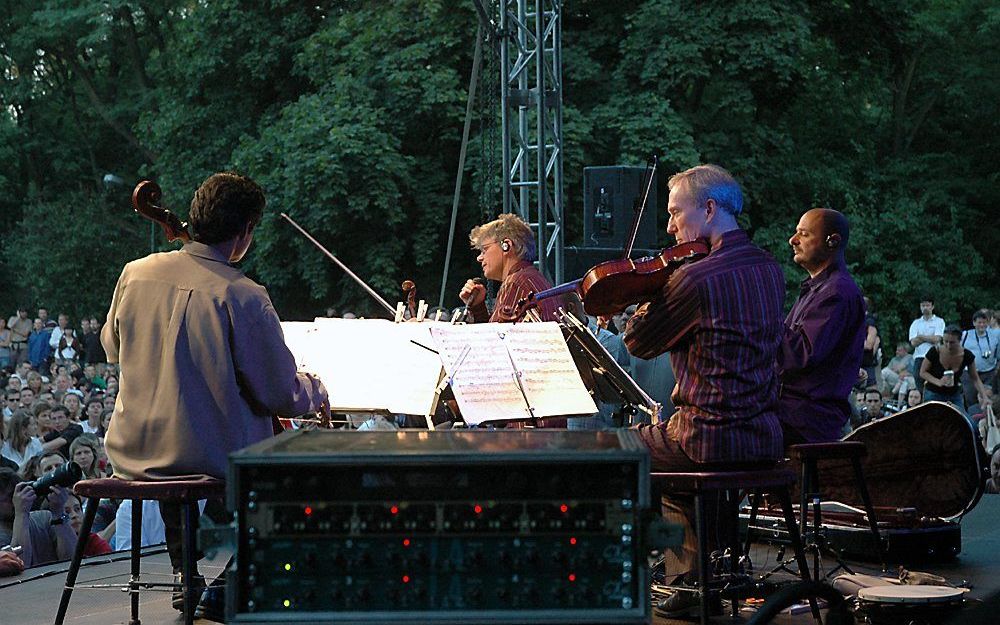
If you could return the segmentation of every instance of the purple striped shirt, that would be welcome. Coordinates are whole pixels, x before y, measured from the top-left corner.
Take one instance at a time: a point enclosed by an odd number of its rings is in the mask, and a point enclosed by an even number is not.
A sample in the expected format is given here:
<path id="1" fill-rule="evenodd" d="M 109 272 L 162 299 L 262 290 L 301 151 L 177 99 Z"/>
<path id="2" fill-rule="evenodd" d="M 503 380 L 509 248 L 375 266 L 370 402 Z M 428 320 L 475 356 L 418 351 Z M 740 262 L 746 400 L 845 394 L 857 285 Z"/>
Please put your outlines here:
<path id="1" fill-rule="evenodd" d="M 669 422 L 640 428 L 640 434 L 653 451 L 654 459 L 664 437 L 675 440 L 692 461 L 704 463 L 751 462 L 781 458 L 782 438 L 778 416 L 776 358 L 782 337 L 785 288 L 782 270 L 772 256 L 752 244 L 743 229 L 724 233 L 704 259 L 683 266 L 673 272 L 660 297 L 641 306 L 629 323 L 624 340 L 631 354 L 649 359 L 669 350 L 677 384 L 671 397 L 677 410 Z"/>

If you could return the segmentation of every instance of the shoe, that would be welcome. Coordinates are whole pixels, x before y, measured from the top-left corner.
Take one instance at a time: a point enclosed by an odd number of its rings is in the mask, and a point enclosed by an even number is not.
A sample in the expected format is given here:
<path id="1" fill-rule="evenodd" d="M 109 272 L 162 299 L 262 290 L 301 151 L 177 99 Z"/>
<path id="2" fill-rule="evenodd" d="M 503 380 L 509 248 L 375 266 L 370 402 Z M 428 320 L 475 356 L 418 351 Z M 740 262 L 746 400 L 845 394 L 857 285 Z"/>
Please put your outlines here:
<path id="1" fill-rule="evenodd" d="M 681 590 L 675 592 L 665 599 L 658 602 L 653 611 L 660 617 L 670 618 L 697 617 L 699 613 L 700 601 L 699 593 Z M 709 616 L 719 616 L 723 614 L 722 600 L 714 592 L 709 598 Z"/>
<path id="2" fill-rule="evenodd" d="M 183 592 L 179 591 L 172 592 L 172 607 L 177 610 L 183 612 L 184 607 Z M 193 588 L 195 597 L 200 597 L 205 588 L 205 584 L 204 577 L 200 575 L 196 575 L 194 581 Z M 183 577 L 182 573 L 176 572 L 173 580 L 175 584 L 181 584 Z"/>
<path id="3" fill-rule="evenodd" d="M 205 589 L 195 610 L 195 618 L 221 623 L 225 623 L 225 585 L 214 583 Z"/>

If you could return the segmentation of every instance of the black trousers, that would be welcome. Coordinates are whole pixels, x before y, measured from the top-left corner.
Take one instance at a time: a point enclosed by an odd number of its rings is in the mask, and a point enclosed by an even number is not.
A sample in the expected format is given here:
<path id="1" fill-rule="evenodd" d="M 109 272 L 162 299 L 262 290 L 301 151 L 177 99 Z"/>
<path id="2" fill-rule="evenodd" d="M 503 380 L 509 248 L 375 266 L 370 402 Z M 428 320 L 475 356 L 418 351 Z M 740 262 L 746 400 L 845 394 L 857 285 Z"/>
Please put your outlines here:
<path id="1" fill-rule="evenodd" d="M 181 504 L 174 504 L 161 502 L 160 509 L 165 529 L 165 536 L 169 558 L 174 572 L 180 572 L 182 567 L 182 534 L 181 523 L 183 508 Z M 203 514 L 216 523 L 228 523 L 231 517 L 222 499 L 207 500 Z M 199 525 L 199 517 L 195 515 L 195 522 L 191 530 L 197 532 Z M 203 555 L 199 549 L 195 556 L 196 561 L 201 559 Z"/>

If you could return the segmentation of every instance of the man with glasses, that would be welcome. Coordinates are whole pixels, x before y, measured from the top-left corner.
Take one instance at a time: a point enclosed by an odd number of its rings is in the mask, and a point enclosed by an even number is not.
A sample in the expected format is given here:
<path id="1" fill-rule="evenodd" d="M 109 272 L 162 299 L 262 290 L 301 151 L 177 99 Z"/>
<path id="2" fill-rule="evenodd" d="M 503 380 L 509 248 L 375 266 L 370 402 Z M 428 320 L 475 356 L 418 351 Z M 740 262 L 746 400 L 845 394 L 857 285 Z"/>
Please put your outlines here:
<path id="1" fill-rule="evenodd" d="M 467 305 L 470 322 L 516 322 L 522 318 L 517 304 L 530 295 L 547 289 L 552 286 L 533 265 L 536 254 L 535 240 L 530 228 L 514 214 L 503 214 L 497 219 L 471 229 L 470 240 L 472 247 L 479 250 L 477 261 L 482 265 L 484 277 L 501 282 L 492 313 L 486 307 L 486 287 L 474 279 L 467 280 L 458 297 Z M 554 321 L 559 307 L 558 298 L 547 298 L 538 303 L 537 311 L 542 321 Z"/>
<path id="2" fill-rule="evenodd" d="M 21 394 L 19 390 L 7 390 L 5 394 L 5 404 L 3 410 L 3 417 L 5 421 L 11 418 L 13 412 L 20 407 L 20 398 Z"/>

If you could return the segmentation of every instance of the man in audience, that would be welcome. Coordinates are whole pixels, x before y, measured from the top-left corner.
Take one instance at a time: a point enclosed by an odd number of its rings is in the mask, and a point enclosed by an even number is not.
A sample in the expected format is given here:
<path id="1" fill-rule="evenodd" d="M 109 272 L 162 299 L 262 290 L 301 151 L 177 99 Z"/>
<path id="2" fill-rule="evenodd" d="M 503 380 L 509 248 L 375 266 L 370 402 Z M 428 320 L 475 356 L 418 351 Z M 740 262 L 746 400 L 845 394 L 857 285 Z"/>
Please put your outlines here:
<path id="1" fill-rule="evenodd" d="M 50 425 L 51 431 L 43 437 L 43 448 L 49 451 L 55 451 L 59 453 L 65 458 L 69 458 L 69 446 L 75 439 L 83 433 L 82 427 L 77 423 L 71 423 L 66 406 L 58 405 L 50 411 Z"/>
<path id="2" fill-rule="evenodd" d="M 9 318 L 7 325 L 12 334 L 10 347 L 12 356 L 11 362 L 18 365 L 27 360 L 27 341 L 32 329 L 32 321 L 28 316 L 26 307 L 20 306 L 15 314 Z"/>
<path id="3" fill-rule="evenodd" d="M 69 327 L 69 316 L 63 312 L 58 315 L 58 325 L 53 329 L 49 339 L 49 346 L 55 351 L 59 350 L 61 340 Z"/>
<path id="4" fill-rule="evenodd" d="M 76 542 L 76 536 L 68 522 L 68 518 L 63 512 L 70 490 L 54 485 L 46 497 L 49 510 L 32 510 L 37 498 L 30 482 L 20 482 L 16 474 L 8 469 L 0 469 L 0 546 L 8 544 L 14 547 L 21 547 L 20 558 L 26 568 L 71 558 Z M 50 510 L 59 511 L 54 514 Z"/>
<path id="5" fill-rule="evenodd" d="M 912 375 L 913 358 L 909 351 L 910 347 L 910 343 L 900 341 L 896 346 L 895 354 L 890 360 L 887 365 L 882 371 L 882 375 L 885 388 L 894 389 L 894 394 L 899 392 L 898 386 L 902 378 Z"/>
<path id="6" fill-rule="evenodd" d="M 913 373 L 918 389 L 922 390 L 924 383 L 919 373 L 922 362 L 930 348 L 941 343 L 943 338 L 945 323 L 943 319 L 933 314 L 934 308 L 934 302 L 931 296 L 921 298 L 920 305 L 921 316 L 912 322 L 909 329 L 909 341 L 915 348 L 913 353 L 914 365 Z"/>
<path id="7" fill-rule="evenodd" d="M 884 399 L 880 391 L 876 388 L 870 388 L 865 391 L 865 409 L 869 420 L 875 420 L 892 414 L 886 408 L 884 404 Z"/>
<path id="8" fill-rule="evenodd" d="M 997 351 L 1000 346 L 1000 329 L 989 328 L 989 312 L 982 309 L 973 314 L 973 328 L 962 333 L 961 346 L 974 354 L 975 358 L 975 369 L 985 387 L 996 394 L 997 388 Z M 961 378 L 966 407 L 977 403 L 977 390 L 969 375 L 967 370 Z"/>
<path id="9" fill-rule="evenodd" d="M 28 348 L 28 356 L 30 364 L 39 371 L 43 371 L 43 366 L 47 366 L 47 362 L 52 352 L 49 342 L 51 334 L 51 330 L 46 328 L 42 319 L 36 318 L 33 325 L 33 329 L 29 337 Z"/>

